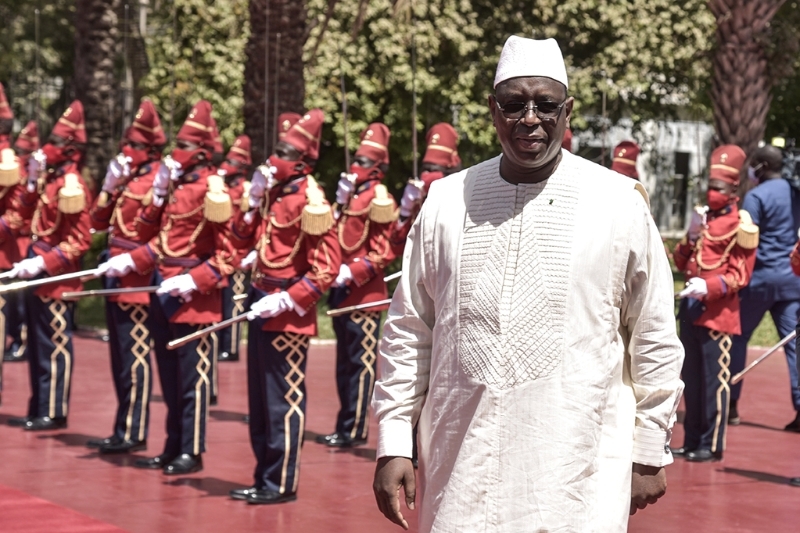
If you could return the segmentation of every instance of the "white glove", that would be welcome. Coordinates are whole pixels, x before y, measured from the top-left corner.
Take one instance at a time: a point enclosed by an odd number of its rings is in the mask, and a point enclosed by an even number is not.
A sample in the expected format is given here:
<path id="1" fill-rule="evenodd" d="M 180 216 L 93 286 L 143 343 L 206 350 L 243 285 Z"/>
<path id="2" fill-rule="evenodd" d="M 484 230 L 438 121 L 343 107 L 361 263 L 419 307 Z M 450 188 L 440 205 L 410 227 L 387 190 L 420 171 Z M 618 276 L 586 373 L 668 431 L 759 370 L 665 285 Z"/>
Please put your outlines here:
<path id="1" fill-rule="evenodd" d="M 112 257 L 106 262 L 97 266 L 98 270 L 107 277 L 120 277 L 124 276 L 136 268 L 130 253 L 124 253 L 119 255 Z"/>
<path id="2" fill-rule="evenodd" d="M 111 193 L 116 189 L 123 177 L 126 178 L 130 176 L 130 167 L 128 158 L 124 157 L 120 158 L 119 156 L 110 161 L 108 166 L 106 175 L 103 183 L 102 190 Z"/>
<path id="3" fill-rule="evenodd" d="M 258 206 L 266 192 L 276 185 L 277 181 L 274 176 L 278 169 L 274 166 L 260 165 L 255 171 L 252 177 L 249 195 L 249 204 L 251 208 Z"/>
<path id="4" fill-rule="evenodd" d="M 405 218 L 410 216 L 415 205 L 421 201 L 424 184 L 421 180 L 410 180 L 405 187 L 401 201 L 400 215 Z"/>
<path id="5" fill-rule="evenodd" d="M 38 275 L 43 271 L 45 266 L 44 259 L 41 255 L 36 257 L 23 260 L 18 263 L 14 263 L 12 270 L 16 272 L 15 277 L 26 279 L 30 279 Z"/>
<path id="6" fill-rule="evenodd" d="M 162 161 L 157 172 L 153 182 L 153 188 L 156 195 L 161 196 L 166 196 L 169 183 L 171 171 L 164 161 Z"/>
<path id="7" fill-rule="evenodd" d="M 263 318 L 268 318 L 276 316 L 284 312 L 295 308 L 295 303 L 285 290 L 280 292 L 267 295 L 258 301 L 252 304 L 251 308 L 248 312 L 247 319 L 251 321 L 258 317 Z"/>
<path id="8" fill-rule="evenodd" d="M 688 297 L 697 299 L 701 299 L 708 294 L 708 289 L 706 281 L 700 277 L 696 277 L 691 279 L 686 283 L 686 287 L 679 293 L 679 298 L 686 298 Z"/>
<path id="9" fill-rule="evenodd" d="M 41 170 L 46 168 L 46 157 L 41 149 L 39 149 L 32 154 L 28 161 L 28 173 L 27 188 L 28 192 L 34 192 L 36 189 L 36 184 Z"/>
<path id="10" fill-rule="evenodd" d="M 340 287 L 346 285 L 348 281 L 352 280 L 353 276 L 350 268 L 345 264 L 341 264 L 339 272 L 333 284 L 334 287 Z"/>
<path id="11" fill-rule="evenodd" d="M 687 233 L 690 240 L 695 241 L 699 236 L 705 226 L 708 207 L 706 206 L 700 208 L 695 208 L 692 213 L 692 215 Z"/>
<path id="12" fill-rule="evenodd" d="M 355 174 L 349 174 L 342 171 L 338 185 L 336 195 L 336 202 L 340 205 L 347 205 L 351 196 L 355 189 Z"/>
<path id="13" fill-rule="evenodd" d="M 187 302 L 191 301 L 191 293 L 197 290 L 197 287 L 191 275 L 189 274 L 182 274 L 165 280 L 162 282 L 156 292 L 158 295 L 168 294 L 172 296 L 180 296 L 183 300 Z"/>
<path id="14" fill-rule="evenodd" d="M 257 257 L 257 250 L 252 250 L 241 262 L 241 267 L 243 270 L 251 268 Z"/>

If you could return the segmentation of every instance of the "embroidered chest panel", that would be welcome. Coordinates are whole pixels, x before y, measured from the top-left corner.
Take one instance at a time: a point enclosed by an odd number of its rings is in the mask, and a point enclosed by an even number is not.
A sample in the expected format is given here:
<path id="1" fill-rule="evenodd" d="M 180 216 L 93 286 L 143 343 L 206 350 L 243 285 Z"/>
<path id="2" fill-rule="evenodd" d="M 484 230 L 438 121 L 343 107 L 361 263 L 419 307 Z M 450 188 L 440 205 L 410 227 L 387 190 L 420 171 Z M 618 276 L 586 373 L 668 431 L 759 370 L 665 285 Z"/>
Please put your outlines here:
<path id="1" fill-rule="evenodd" d="M 482 176 L 477 179 L 469 197 L 461 250 L 459 277 L 459 351 L 464 371 L 479 381 L 504 389 L 550 375 L 559 365 L 564 346 L 563 329 L 565 306 L 571 268 L 575 213 L 578 197 L 577 186 L 563 180 L 515 187 L 504 182 L 497 176 Z"/>

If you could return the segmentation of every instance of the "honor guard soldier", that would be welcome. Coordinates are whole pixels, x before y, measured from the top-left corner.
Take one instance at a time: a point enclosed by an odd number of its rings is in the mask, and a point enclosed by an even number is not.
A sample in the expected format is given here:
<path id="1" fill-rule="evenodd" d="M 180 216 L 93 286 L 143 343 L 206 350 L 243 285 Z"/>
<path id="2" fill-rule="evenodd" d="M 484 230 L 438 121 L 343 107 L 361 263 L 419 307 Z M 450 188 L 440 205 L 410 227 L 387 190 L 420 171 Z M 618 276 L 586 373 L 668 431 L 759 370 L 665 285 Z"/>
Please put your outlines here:
<path id="1" fill-rule="evenodd" d="M 79 271 L 82 257 L 90 247 L 90 216 L 91 194 L 79 172 L 86 144 L 83 105 L 76 99 L 66 110 L 56 123 L 46 144 L 30 158 L 26 185 L 19 197 L 16 209 L 3 214 L 0 240 L 14 239 L 24 227 L 26 220 L 30 220 L 33 242 L 25 259 L 14 265 L 12 269 L 18 278 L 29 279 L 42 275 L 55 276 Z M 26 292 L 29 361 L 32 392 L 26 417 L 8 421 L 13 425 L 19 425 L 28 430 L 59 429 L 67 426 L 71 379 L 74 368 L 72 343 L 73 305 L 62 300 L 63 292 L 81 290 L 81 279 L 76 279 L 49 284 Z"/>
<path id="2" fill-rule="evenodd" d="M 341 210 L 337 228 L 339 244 L 342 250 L 342 264 L 330 294 L 329 302 L 332 309 L 376 302 L 387 298 L 387 287 L 384 281 L 384 269 L 395 257 L 390 242 L 391 228 L 397 218 L 397 209 L 393 198 L 381 182 L 388 168 L 389 160 L 388 145 L 390 134 L 388 127 L 381 123 L 373 123 L 361 134 L 361 142 L 349 171 L 339 182 L 337 200 Z M 375 379 L 374 365 L 380 330 L 381 311 L 389 306 L 385 305 L 333 317 L 333 324 L 337 339 L 337 356 L 336 375 L 340 406 L 334 433 L 318 437 L 317 441 L 332 447 L 347 447 L 366 443 L 368 434 L 368 411 Z"/>
<path id="3" fill-rule="evenodd" d="M 611 170 L 615 171 L 628 177 L 638 180 L 639 176 L 636 166 L 637 160 L 641 150 L 638 144 L 632 141 L 623 141 L 614 148 Z"/>
<path id="4" fill-rule="evenodd" d="M 108 259 L 130 252 L 150 241 L 159 230 L 154 224 L 142 224 L 141 213 L 152 201 L 152 184 L 161 166 L 161 154 L 167 139 L 152 101 L 142 100 L 133 122 L 124 135 L 120 154 L 109 163 L 101 191 L 90 212 L 94 230 L 108 232 Z M 124 453 L 146 449 L 153 370 L 150 357 L 150 296 L 146 293 L 133 292 L 106 297 L 106 315 L 109 334 L 109 347 L 112 373 L 118 404 L 112 435 L 104 439 L 90 440 L 86 445 L 99 448 L 100 453 Z M 105 288 L 133 288 L 150 286 L 152 282 L 152 273 L 140 274 L 128 268 L 117 268 L 114 261 L 107 260 L 97 268 L 105 274 Z"/>
<path id="5" fill-rule="evenodd" d="M 151 324 L 159 324 L 151 330 L 161 386 L 167 409 L 167 438 L 163 453 L 153 458 L 136 460 L 135 467 L 161 470 L 168 475 L 193 473 L 202 469 L 202 454 L 205 450 L 207 412 L 210 395 L 210 372 L 213 354 L 212 340 L 208 337 L 197 339 L 173 351 L 166 348 L 169 341 L 189 334 L 221 320 L 221 288 L 233 270 L 234 251 L 229 239 L 227 227 L 231 216 L 232 206 L 223 181 L 211 164 L 214 140 L 210 103 L 201 100 L 195 105 L 178 133 L 176 147 L 160 166 L 153 181 L 152 200 L 140 214 L 141 225 L 154 225 L 158 232 L 155 238 L 131 251 L 111 258 L 107 275 L 114 270 L 124 274 L 132 270 L 142 275 L 154 274 L 154 283 L 161 285 L 150 301 Z"/>
<path id="6" fill-rule="evenodd" d="M 306 393 L 304 379 L 310 337 L 317 334 L 316 305 L 339 271 L 340 256 L 331 209 L 321 188 L 310 174 L 319 156 L 319 145 L 324 116 L 320 109 L 312 109 L 291 127 L 284 138 L 276 144 L 273 155 L 254 173 L 249 198 L 250 211 L 237 215 L 232 232 L 234 240 L 241 249 L 250 249 L 254 242 L 257 253 L 251 280 L 251 305 L 248 315 L 248 366 L 249 428 L 251 443 L 257 461 L 253 487 L 232 490 L 229 496 L 255 504 L 271 504 L 295 500 L 299 481 L 300 451 L 304 437 Z"/>
<path id="7" fill-rule="evenodd" d="M 238 211 L 247 209 L 248 196 L 250 185 L 246 178 L 252 164 L 251 153 L 251 139 L 246 135 L 240 135 L 235 141 L 217 172 L 224 178 L 232 201 L 234 216 Z M 230 277 L 228 285 L 222 291 L 222 319 L 226 320 L 239 315 L 245 310 L 245 300 L 233 298 L 246 293 L 246 272 L 241 268 L 237 268 Z M 239 349 L 242 327 L 240 322 L 218 332 L 219 346 L 219 361 L 239 361 Z"/>
<path id="8" fill-rule="evenodd" d="M 461 170 L 462 164 L 457 151 L 458 141 L 458 133 L 449 123 L 438 123 L 431 127 L 426 136 L 427 148 L 422 160 L 420 177 L 416 180 L 412 179 L 406 184 L 401 201 L 399 219 L 393 224 L 390 238 L 394 254 L 398 257 L 402 255 L 408 233 L 426 197 L 433 182 Z"/>
<path id="9" fill-rule="evenodd" d="M 729 403 L 729 386 L 732 337 L 741 333 L 738 291 L 749 283 L 753 271 L 759 236 L 758 227 L 753 224 L 747 211 L 738 209 L 736 192 L 740 173 L 746 159 L 745 153 L 736 145 L 723 145 L 712 151 L 706 207 L 695 210 L 687 234 L 674 251 L 675 266 L 685 274 L 686 288 L 678 294 L 681 300 L 678 317 L 680 321 L 680 337 L 685 350 L 685 358 L 682 370 L 686 411 L 684 422 L 685 438 L 683 447 L 672 451 L 690 461 L 703 462 L 721 459 L 724 449 Z"/>
<path id="10" fill-rule="evenodd" d="M 6 319 L 5 329 L 7 336 L 11 337 L 11 347 L 5 351 L 4 361 L 24 361 L 27 345 L 27 330 L 24 294 L 18 291 L 5 294 L 6 304 L 4 308 Z M 30 121 L 21 131 L 14 144 L 14 151 L 17 158 L 19 174 L 19 192 L 27 182 L 29 160 L 34 152 L 39 149 L 40 144 L 36 122 Z M 7 252 L 6 259 L 14 257 L 13 261 L 18 261 L 26 257 L 31 240 L 30 220 L 25 220 L 14 243 L 3 245 Z M 11 207 L 12 198 L 19 194 L 8 191 L 4 195 L 5 206 Z M 11 267 L 11 263 L 4 263 L 0 268 L 6 270 Z"/>

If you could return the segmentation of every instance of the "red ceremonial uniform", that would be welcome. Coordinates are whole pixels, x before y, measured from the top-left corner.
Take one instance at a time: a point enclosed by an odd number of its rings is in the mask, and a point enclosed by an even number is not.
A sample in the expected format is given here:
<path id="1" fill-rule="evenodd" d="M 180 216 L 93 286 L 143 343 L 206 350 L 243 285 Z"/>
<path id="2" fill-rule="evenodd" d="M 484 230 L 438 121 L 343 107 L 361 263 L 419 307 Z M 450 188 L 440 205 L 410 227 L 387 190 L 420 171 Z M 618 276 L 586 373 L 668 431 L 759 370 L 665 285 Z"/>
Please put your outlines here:
<path id="1" fill-rule="evenodd" d="M 236 216 L 232 234 L 238 249 L 249 250 L 255 246 L 257 256 L 251 279 L 252 286 L 267 294 L 286 291 L 298 307 L 305 311 L 303 317 L 294 312 L 286 312 L 265 321 L 261 330 L 317 335 L 316 303 L 328 289 L 339 270 L 341 257 L 329 204 L 324 199 L 324 194 L 312 177 L 300 175 L 274 187 L 265 195 L 266 205 L 253 214 L 249 224 L 244 212 Z M 290 144 L 312 159 L 318 158 L 318 145 L 323 119 L 321 111 L 313 110 L 290 126 L 282 140 Z M 311 199 L 316 199 L 316 212 L 309 212 Z"/>
<path id="2" fill-rule="evenodd" d="M 756 250 L 758 242 L 758 229 L 752 222 L 748 212 L 739 210 L 734 202 L 721 210 L 709 212 L 707 224 L 696 241 L 692 242 L 687 236 L 677 246 L 674 253 L 675 266 L 684 273 L 687 283 L 691 278 L 700 277 L 706 281 L 708 293 L 703 299 L 703 314 L 692 323 L 714 330 L 730 334 L 741 334 L 738 291 L 749 283 L 755 264 Z M 738 183 L 738 168 L 744 164 L 744 153 L 738 149 L 730 154 L 724 150 L 717 149 L 712 157 L 712 178 L 723 179 L 728 168 Z"/>
<path id="3" fill-rule="evenodd" d="M 390 238 L 391 245 L 395 256 L 402 256 L 408 234 L 430 189 L 432 183 L 458 170 L 461 165 L 461 160 L 457 152 L 458 134 L 454 128 L 448 123 L 438 123 L 431 127 L 426 136 L 427 148 L 422 160 L 423 166 L 429 164 L 444 168 L 447 171 L 421 171 L 420 180 L 423 186 L 422 195 L 415 203 L 408 216 L 404 217 L 402 211 L 400 217 L 392 226 Z"/>
<path id="4" fill-rule="evenodd" d="M 23 185 L 27 182 L 28 172 L 28 162 L 32 153 L 40 148 L 40 142 L 38 134 L 38 128 L 35 121 L 30 121 L 21 131 L 14 145 L 15 149 L 26 155 L 18 155 L 19 162 L 20 184 Z M 16 240 L 17 256 L 19 261 L 25 258 L 31 242 L 31 231 L 30 220 L 23 221 Z M 21 195 L 22 188 L 21 186 L 18 191 Z"/>
<path id="5" fill-rule="evenodd" d="M 4 87 L 0 82 L 0 120 L 13 120 L 14 116 L 5 94 Z M 10 136 L 8 133 L 0 133 L 0 150 L 11 147 Z"/>
<path id="6" fill-rule="evenodd" d="M 152 203 L 152 184 L 161 163 L 160 158 L 148 161 L 139 166 L 131 165 L 131 176 L 110 194 L 105 191 L 101 192 L 90 211 L 93 229 L 100 231 L 108 231 L 109 256 L 114 257 L 121 254 L 130 252 L 154 238 L 159 229 L 156 225 L 145 223 L 141 216 L 144 209 Z M 125 135 L 127 140 L 153 146 L 162 146 L 167 142 L 156 111 L 151 101 L 143 100 L 132 125 Z M 143 287 L 151 284 L 151 273 L 143 274 L 133 271 L 119 279 L 118 287 L 123 288 Z M 115 302 L 150 305 L 150 296 L 146 293 L 132 293 L 110 296 L 109 300 Z"/>
<path id="7" fill-rule="evenodd" d="M 348 286 L 349 295 L 342 301 L 337 303 L 336 307 L 344 307 L 388 299 L 387 285 L 383 280 L 385 267 L 396 257 L 390 243 L 390 234 L 397 216 L 397 207 L 392 196 L 386 193 L 386 188 L 381 183 L 382 173 L 369 173 L 364 181 L 357 180 L 354 191 L 347 205 L 342 207 L 337 229 L 338 239 L 342 252 L 342 263 L 349 267 L 353 277 Z M 355 155 L 363 155 L 380 164 L 389 162 L 388 150 L 389 130 L 383 123 L 373 123 L 363 132 L 360 146 Z M 388 309 L 387 305 L 370 309 L 376 311 Z M 351 171 L 357 168 L 353 165 Z"/>
<path id="8" fill-rule="evenodd" d="M 614 148 L 614 155 L 610 169 L 634 179 L 639 179 L 636 163 L 638 156 L 641 150 L 638 144 L 632 141 L 623 141 Z"/>

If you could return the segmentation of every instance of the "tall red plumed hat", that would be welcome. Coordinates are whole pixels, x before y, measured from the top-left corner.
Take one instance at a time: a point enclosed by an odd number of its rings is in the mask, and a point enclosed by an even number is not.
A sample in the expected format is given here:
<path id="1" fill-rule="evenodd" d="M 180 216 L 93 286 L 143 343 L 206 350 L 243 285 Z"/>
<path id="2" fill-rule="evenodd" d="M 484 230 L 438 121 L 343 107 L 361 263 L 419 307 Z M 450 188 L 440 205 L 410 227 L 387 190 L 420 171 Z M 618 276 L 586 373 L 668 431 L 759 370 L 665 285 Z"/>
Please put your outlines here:
<path id="1" fill-rule="evenodd" d="M 458 145 L 458 134 L 454 128 L 448 123 L 437 123 L 430 128 L 426 137 L 427 148 L 422 160 L 425 163 L 432 163 L 447 168 L 458 166 L 461 162 L 457 149 Z"/>
<path id="2" fill-rule="evenodd" d="M 211 115 L 212 109 L 211 104 L 205 100 L 201 100 L 195 104 L 179 131 L 175 139 L 202 145 L 205 148 L 210 151 L 214 151 L 214 140 L 215 126 Z"/>
<path id="3" fill-rule="evenodd" d="M 379 163 L 389 164 L 389 157 L 388 146 L 391 134 L 390 130 L 385 124 L 376 122 L 371 124 L 362 132 L 360 145 L 354 156 L 365 156 Z"/>
<path id="4" fill-rule="evenodd" d="M 311 109 L 294 124 L 290 127 L 285 136 L 282 140 L 294 147 L 304 155 L 307 159 L 317 160 L 319 157 L 320 139 L 324 120 L 324 112 L 320 109 Z"/>
<path id="5" fill-rule="evenodd" d="M 3 84 L 0 82 L 0 119 L 13 119 L 14 117 L 13 111 L 12 111 L 6 96 Z"/>
<path id="6" fill-rule="evenodd" d="M 226 160 L 235 160 L 241 162 L 244 166 L 249 166 L 252 164 L 251 151 L 251 140 L 249 136 L 245 135 L 238 136 L 231 147 L 226 157 Z"/>
<path id="7" fill-rule="evenodd" d="M 743 150 L 739 146 L 729 144 L 720 146 L 713 151 L 711 155 L 709 179 L 718 179 L 735 185 L 739 184 L 741 171 L 747 158 Z"/>
<path id="8" fill-rule="evenodd" d="M 161 146 L 166 144 L 167 140 L 160 121 L 159 116 L 152 102 L 147 99 L 143 99 L 140 104 L 132 124 L 126 132 L 125 137 L 129 141 L 148 145 Z"/>
<path id="9" fill-rule="evenodd" d="M 30 121 L 20 132 L 14 144 L 14 147 L 28 152 L 32 152 L 40 148 L 40 142 L 38 134 L 38 128 L 35 121 Z"/>
<path id="10" fill-rule="evenodd" d="M 638 144 L 632 141 L 621 141 L 614 149 L 611 169 L 631 178 L 638 179 L 639 177 L 636 167 L 636 162 L 641 150 Z"/>
<path id="11" fill-rule="evenodd" d="M 297 123 L 302 117 L 301 115 L 296 113 L 290 112 L 282 113 L 278 116 L 277 126 L 278 130 L 278 140 L 284 140 L 285 137 L 291 126 Z"/>
<path id="12" fill-rule="evenodd" d="M 74 100 L 58 120 L 50 134 L 55 135 L 74 143 L 85 144 L 87 141 L 84 118 L 84 111 L 82 103 L 78 100 Z"/>

